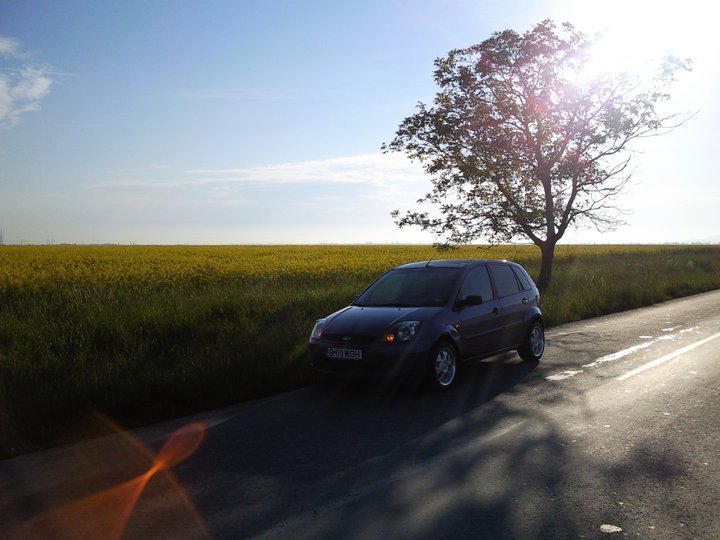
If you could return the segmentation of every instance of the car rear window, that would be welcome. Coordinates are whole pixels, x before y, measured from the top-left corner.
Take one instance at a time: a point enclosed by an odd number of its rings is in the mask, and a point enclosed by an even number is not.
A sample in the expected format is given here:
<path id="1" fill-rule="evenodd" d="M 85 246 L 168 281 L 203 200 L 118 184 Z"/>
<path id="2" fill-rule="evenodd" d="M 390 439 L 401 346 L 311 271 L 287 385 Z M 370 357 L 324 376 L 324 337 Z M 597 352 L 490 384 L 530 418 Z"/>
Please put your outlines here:
<path id="1" fill-rule="evenodd" d="M 489 265 L 490 270 L 495 286 L 498 297 L 508 296 L 516 293 L 520 291 L 519 283 L 512 269 L 506 265 Z"/>
<path id="2" fill-rule="evenodd" d="M 529 277 L 522 267 L 516 266 L 512 266 L 513 269 L 520 283 L 522 289 L 527 291 L 532 289 L 532 285 Z"/>

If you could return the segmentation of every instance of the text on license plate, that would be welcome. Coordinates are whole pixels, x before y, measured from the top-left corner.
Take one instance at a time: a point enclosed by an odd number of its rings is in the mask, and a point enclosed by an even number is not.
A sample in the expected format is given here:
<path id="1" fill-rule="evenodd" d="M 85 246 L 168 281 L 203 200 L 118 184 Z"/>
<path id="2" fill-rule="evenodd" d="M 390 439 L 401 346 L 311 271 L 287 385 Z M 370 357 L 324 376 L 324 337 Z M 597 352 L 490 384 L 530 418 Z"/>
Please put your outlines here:
<path id="1" fill-rule="evenodd" d="M 358 349 L 331 348 L 330 348 L 328 348 L 325 355 L 329 358 L 345 359 L 352 360 L 362 360 L 362 350 Z"/>

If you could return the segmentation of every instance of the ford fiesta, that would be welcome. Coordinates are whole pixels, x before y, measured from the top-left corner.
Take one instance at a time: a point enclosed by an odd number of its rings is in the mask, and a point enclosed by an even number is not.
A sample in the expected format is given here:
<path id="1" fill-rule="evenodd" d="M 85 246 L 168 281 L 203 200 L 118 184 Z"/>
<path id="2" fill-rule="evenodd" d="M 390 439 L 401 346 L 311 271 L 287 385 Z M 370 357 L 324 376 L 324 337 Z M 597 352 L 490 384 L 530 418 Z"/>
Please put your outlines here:
<path id="1" fill-rule="evenodd" d="M 348 306 L 316 322 L 309 340 L 312 366 L 319 372 L 334 374 L 394 377 L 416 372 L 442 391 L 451 387 L 457 377 L 459 361 L 485 357 L 516 349 L 524 361 L 539 361 L 545 349 L 544 327 L 538 289 L 526 271 L 519 265 L 508 261 L 486 260 L 433 260 L 402 265 L 388 271 L 375 281 Z"/>

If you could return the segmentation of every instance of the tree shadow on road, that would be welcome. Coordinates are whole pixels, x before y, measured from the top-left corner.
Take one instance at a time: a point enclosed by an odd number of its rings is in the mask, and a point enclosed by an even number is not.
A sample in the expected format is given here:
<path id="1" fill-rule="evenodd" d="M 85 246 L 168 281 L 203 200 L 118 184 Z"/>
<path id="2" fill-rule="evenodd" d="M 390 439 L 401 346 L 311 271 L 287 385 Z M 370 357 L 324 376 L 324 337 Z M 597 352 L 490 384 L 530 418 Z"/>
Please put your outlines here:
<path id="1" fill-rule="evenodd" d="M 470 474 L 473 464 L 493 462 L 495 471 L 515 470 L 536 489 L 551 490 L 560 479 L 552 477 L 557 467 L 550 466 L 562 455 L 562 448 L 553 432 L 545 429 L 517 453 L 505 453 L 493 445 L 476 449 L 472 446 L 488 434 L 524 421 L 530 425 L 544 421 L 538 413 L 514 407 L 511 402 L 522 386 L 537 383 L 536 363 L 520 362 L 515 355 L 504 355 L 487 361 L 468 363 L 457 385 L 451 392 L 437 393 L 413 385 L 323 384 L 277 399 L 265 400 L 261 414 L 255 415 L 250 411 L 212 430 L 207 436 L 236 441 L 232 449 L 206 444 L 193 459 L 203 463 L 203 471 L 213 488 L 197 502 L 203 515 L 214 514 L 218 492 L 238 500 L 237 522 L 243 535 L 253 535 L 273 530 L 292 516 L 310 516 L 330 500 L 345 501 L 357 488 L 360 494 L 381 493 L 394 483 L 390 480 L 456 449 L 460 453 L 440 466 L 448 471 L 431 483 L 430 491 L 445 490 Z M 498 533 L 507 528 L 503 514 L 512 515 L 502 498 L 490 498 L 487 503 L 486 527 L 493 523 Z M 351 531 L 315 530 L 320 536 L 338 534 L 341 538 Z M 398 504 L 389 502 L 375 516 L 379 516 Z M 467 456 L 461 455 L 465 447 L 473 448 Z M 451 509 L 456 513 L 464 507 L 464 503 Z M 527 463 L 531 463 L 532 471 L 523 471 Z M 398 529 L 394 535 L 406 536 Z M 226 531 L 220 526 L 221 537 Z"/>

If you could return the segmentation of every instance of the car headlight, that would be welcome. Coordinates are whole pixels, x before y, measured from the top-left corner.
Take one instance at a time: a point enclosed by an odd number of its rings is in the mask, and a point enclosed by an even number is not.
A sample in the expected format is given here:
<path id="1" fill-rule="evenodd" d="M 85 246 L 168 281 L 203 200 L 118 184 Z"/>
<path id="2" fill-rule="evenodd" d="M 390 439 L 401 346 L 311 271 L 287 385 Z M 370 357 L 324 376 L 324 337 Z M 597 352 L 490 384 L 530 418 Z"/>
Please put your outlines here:
<path id="1" fill-rule="evenodd" d="M 390 343 L 407 342 L 413 339 L 417 333 L 420 325 L 420 321 L 406 321 L 399 324 L 384 336 L 384 342 Z"/>
<path id="2" fill-rule="evenodd" d="M 323 330 L 326 323 L 326 319 L 320 319 L 316 321 L 316 322 L 311 333 L 311 338 L 318 339 L 322 337 Z"/>

